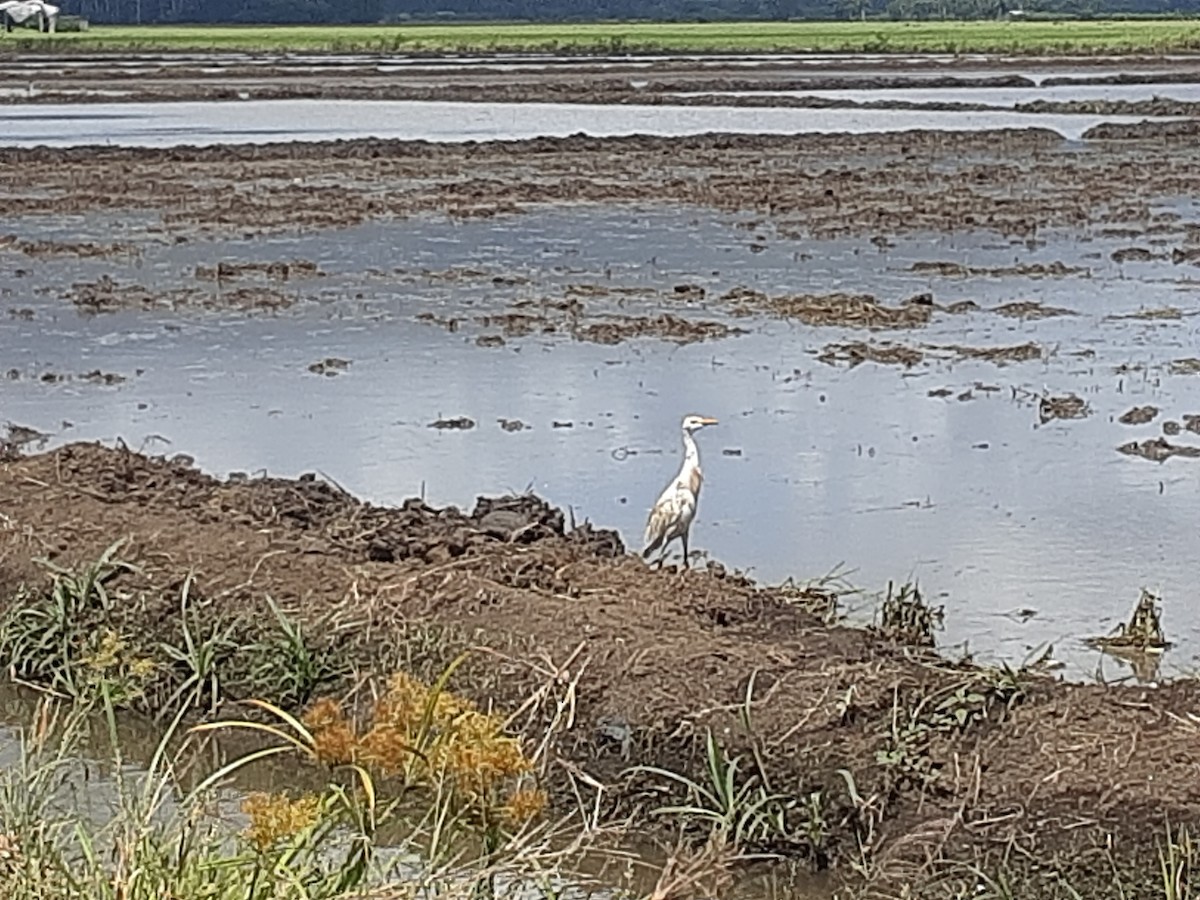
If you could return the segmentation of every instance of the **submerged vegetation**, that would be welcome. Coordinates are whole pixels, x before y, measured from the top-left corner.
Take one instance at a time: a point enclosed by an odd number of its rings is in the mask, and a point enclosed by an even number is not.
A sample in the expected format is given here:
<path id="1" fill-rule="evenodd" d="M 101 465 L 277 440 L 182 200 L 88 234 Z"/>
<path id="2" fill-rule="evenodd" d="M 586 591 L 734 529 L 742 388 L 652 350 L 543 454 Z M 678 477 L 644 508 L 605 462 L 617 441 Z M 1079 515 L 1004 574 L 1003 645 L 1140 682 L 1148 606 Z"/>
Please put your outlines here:
<path id="1" fill-rule="evenodd" d="M 93 26 L 89 31 L 51 35 L 18 32 L 0 39 L 0 53 L 7 49 L 55 51 L 141 51 L 478 52 L 523 51 L 575 53 L 676 51 L 683 52 L 922 52 L 1083 53 L 1184 51 L 1200 48 L 1200 21 L 1132 19 L 1112 21 L 894 21 L 774 22 L 535 24 L 438 24 L 306 26 Z"/>

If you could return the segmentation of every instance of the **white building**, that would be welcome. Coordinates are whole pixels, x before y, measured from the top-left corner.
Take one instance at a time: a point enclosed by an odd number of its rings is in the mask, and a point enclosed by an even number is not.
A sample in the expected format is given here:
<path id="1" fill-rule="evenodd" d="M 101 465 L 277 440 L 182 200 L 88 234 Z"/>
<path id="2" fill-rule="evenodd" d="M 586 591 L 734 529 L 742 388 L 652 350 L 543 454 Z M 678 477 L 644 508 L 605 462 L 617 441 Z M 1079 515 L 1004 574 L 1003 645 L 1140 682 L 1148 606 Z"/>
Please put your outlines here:
<path id="1" fill-rule="evenodd" d="M 14 25 L 23 25 L 31 21 L 42 32 L 55 32 L 60 8 L 42 0 L 3 0 L 0 4 L 0 17 L 2 17 L 5 31 L 11 31 Z"/>

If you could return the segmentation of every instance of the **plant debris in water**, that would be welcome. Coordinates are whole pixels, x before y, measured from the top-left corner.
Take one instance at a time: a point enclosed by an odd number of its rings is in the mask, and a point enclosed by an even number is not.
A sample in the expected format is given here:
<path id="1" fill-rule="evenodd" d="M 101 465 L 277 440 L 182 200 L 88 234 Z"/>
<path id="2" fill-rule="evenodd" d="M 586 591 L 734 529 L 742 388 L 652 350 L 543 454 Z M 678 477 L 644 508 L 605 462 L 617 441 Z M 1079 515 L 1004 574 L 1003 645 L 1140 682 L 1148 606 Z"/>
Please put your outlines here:
<path id="1" fill-rule="evenodd" d="M 744 329 L 732 327 L 716 321 L 692 320 L 664 313 L 654 317 L 627 317 L 596 322 L 576 328 L 573 333 L 578 340 L 609 345 L 615 345 L 634 338 L 653 337 L 681 344 L 685 344 L 729 337 L 746 333 Z"/>
<path id="2" fill-rule="evenodd" d="M 1185 445 L 1172 444 L 1163 437 L 1148 438 L 1142 442 L 1132 441 L 1121 445 L 1116 449 L 1124 455 L 1135 456 L 1160 463 L 1174 456 L 1189 458 L 1200 458 L 1200 447 Z"/>
<path id="3" fill-rule="evenodd" d="M 764 313 L 797 320 L 809 326 L 857 327 L 875 329 L 914 328 L 928 325 L 935 307 L 929 294 L 915 296 L 894 307 L 884 306 L 873 295 L 843 293 L 791 295 L 772 297 L 757 291 L 740 288 L 726 294 L 723 299 L 733 301 L 733 314 L 744 316 Z"/>
<path id="4" fill-rule="evenodd" d="M 1045 306 L 1035 301 L 1015 301 L 994 308 L 992 312 L 1010 318 L 1033 319 L 1041 319 L 1064 316 L 1072 316 L 1077 314 L 1072 310 L 1060 307 Z"/>
<path id="5" fill-rule="evenodd" d="M 1120 623 L 1109 635 L 1087 638 L 1085 642 L 1092 647 L 1107 651 L 1117 650 L 1144 653 L 1161 653 L 1172 646 L 1167 639 L 1162 625 L 1161 598 L 1143 588 L 1128 621 Z"/>
<path id="6" fill-rule="evenodd" d="M 916 348 L 887 342 L 881 343 L 856 341 L 845 343 L 834 343 L 827 345 L 817 357 L 818 361 L 831 365 L 842 363 L 848 364 L 852 368 L 864 362 L 872 362 L 884 365 L 900 365 L 907 368 L 920 363 L 924 358 L 924 354 Z"/>
<path id="7" fill-rule="evenodd" d="M 960 359 L 980 360 L 1002 365 L 1042 359 L 1044 352 L 1043 348 L 1033 341 L 1018 345 L 987 347 L 976 347 L 961 345 L 940 345 L 933 349 L 950 352 Z"/>
<path id="8" fill-rule="evenodd" d="M 1089 273 L 1085 268 L 1068 266 L 1060 261 L 1055 261 L 1049 264 L 1041 263 L 1021 264 L 1004 267 L 974 267 L 947 261 L 918 261 L 910 266 L 910 272 L 921 274 L 934 274 L 953 277 L 982 276 L 991 277 L 1029 277 L 1034 278 L 1057 277 Z"/>
<path id="9" fill-rule="evenodd" d="M 213 266 L 197 266 L 194 272 L 196 279 L 218 281 L 234 280 L 250 276 L 259 276 L 278 281 L 287 281 L 293 278 L 308 278 L 324 275 L 316 263 L 309 260 L 279 260 L 271 262 L 232 262 L 222 261 Z"/>
<path id="10" fill-rule="evenodd" d="M 944 609 L 940 606 L 935 607 L 926 603 L 917 585 L 908 582 L 896 589 L 893 583 L 889 582 L 886 595 L 878 615 L 876 630 L 887 639 L 911 646 L 930 647 L 935 646 L 935 632 L 944 626 Z"/>
<path id="11" fill-rule="evenodd" d="M 1183 318 L 1183 312 L 1175 307 L 1168 306 L 1158 308 L 1140 309 L 1131 313 L 1113 315 L 1108 317 L 1113 320 L 1178 320 Z"/>

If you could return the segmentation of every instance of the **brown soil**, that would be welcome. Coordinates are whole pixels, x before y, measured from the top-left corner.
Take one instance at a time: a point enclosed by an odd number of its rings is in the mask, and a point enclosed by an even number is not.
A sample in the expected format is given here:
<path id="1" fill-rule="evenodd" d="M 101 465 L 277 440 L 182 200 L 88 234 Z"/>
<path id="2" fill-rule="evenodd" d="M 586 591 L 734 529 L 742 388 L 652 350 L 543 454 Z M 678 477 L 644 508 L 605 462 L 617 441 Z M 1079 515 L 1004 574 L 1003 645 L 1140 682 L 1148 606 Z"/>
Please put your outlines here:
<path id="1" fill-rule="evenodd" d="M 621 317 L 580 326 L 573 333 L 577 339 L 594 343 L 614 345 L 636 338 L 651 337 L 676 343 L 685 344 L 745 334 L 744 330 L 713 321 L 691 320 L 668 314 L 662 314 L 652 317 Z"/>
<path id="2" fill-rule="evenodd" d="M 958 358 L 992 362 L 998 365 L 1036 360 L 1042 358 L 1045 351 L 1039 344 L 1028 342 L 1020 345 L 985 347 L 976 347 L 960 345 L 942 345 L 932 348 L 943 351 L 948 351 Z"/>
<path id="3" fill-rule="evenodd" d="M 117 256 L 132 256 L 141 253 L 135 245 L 122 243 L 101 244 L 92 242 L 67 242 L 51 240 L 33 240 L 25 239 L 13 234 L 0 235 L 0 250 L 10 250 L 34 257 L 74 256 L 84 258 L 103 258 Z"/>
<path id="4" fill-rule="evenodd" d="M 1171 374 L 1184 375 L 1193 375 L 1200 374 L 1200 359 L 1192 357 L 1174 360 L 1170 362 L 1168 367 Z"/>
<path id="5" fill-rule="evenodd" d="M 910 265 L 910 272 L 962 277 L 971 276 L 978 276 L 1002 278 L 1013 277 L 1029 277 L 1034 278 L 1063 277 L 1088 273 L 1086 268 L 1068 266 L 1062 262 L 1025 264 L 1002 267 L 974 267 L 952 262 L 928 262 L 920 261 Z"/>
<path id="6" fill-rule="evenodd" d="M 995 307 L 992 311 L 1000 315 L 1012 318 L 1031 319 L 1040 319 L 1064 316 L 1075 315 L 1074 311 L 1059 307 L 1046 306 L 1034 301 L 1016 301 Z"/>
<path id="7" fill-rule="evenodd" d="M 811 326 L 861 327 L 875 329 L 911 328 L 924 326 L 930 321 L 934 307 L 931 296 L 923 295 L 912 298 L 896 307 L 884 306 L 872 295 L 842 293 L 769 297 L 763 293 L 739 287 L 720 298 L 730 302 L 735 315 L 765 314 L 794 319 Z"/>
<path id="8" fill-rule="evenodd" d="M 82 312 L 95 314 L 132 309 L 168 308 L 177 310 L 192 308 L 252 311 L 266 311 L 286 308 L 296 301 L 294 296 L 266 286 L 206 289 L 182 288 L 154 291 L 138 284 L 123 284 L 104 274 L 97 281 L 75 283 L 66 296 Z"/>
<path id="9" fill-rule="evenodd" d="M 1159 409 L 1150 404 L 1146 406 L 1133 407 L 1120 416 L 1118 420 L 1121 424 L 1137 425 L 1149 423 L 1155 419 L 1159 413 Z"/>
<path id="10" fill-rule="evenodd" d="M 1089 414 L 1090 410 L 1085 400 L 1073 394 L 1058 396 L 1046 396 L 1039 398 L 1038 410 L 1040 421 L 1044 423 L 1054 420 L 1064 420 L 1084 418 Z"/>
<path id="11" fill-rule="evenodd" d="M 885 365 L 900 365 L 907 368 L 920 363 L 924 358 L 924 354 L 918 349 L 899 344 L 866 342 L 836 343 L 827 345 L 817 357 L 819 361 L 832 365 L 842 363 L 847 364 L 852 368 L 864 362 L 872 362 Z"/>
<path id="12" fill-rule="evenodd" d="M 1183 312 L 1176 307 L 1160 307 L 1162 308 L 1144 309 L 1132 313 L 1110 316 L 1109 318 L 1116 320 L 1126 319 L 1141 320 L 1178 320 L 1183 318 Z"/>
<path id="13" fill-rule="evenodd" d="M 518 719 L 531 736 L 541 735 L 563 702 L 572 713 L 554 729 L 550 786 L 571 809 L 568 772 L 584 773 L 607 786 L 602 809 L 610 815 L 661 804 L 647 778 L 624 775 L 635 764 L 665 765 L 703 779 L 703 733 L 713 727 L 731 753 L 748 753 L 751 740 L 738 716 L 753 678 L 754 743 L 774 789 L 802 798 L 824 790 L 827 832 L 810 858 L 837 866 L 858 858 L 861 840 L 878 878 L 905 877 L 940 853 L 977 854 L 1017 842 L 1029 854 L 1071 853 L 1106 843 L 1118 851 L 1149 847 L 1163 820 L 1192 821 L 1200 812 L 1200 744 L 1181 712 L 1200 707 L 1200 684 L 1185 682 L 1154 690 L 1074 685 L 953 664 L 867 632 L 824 624 L 828 597 L 756 585 L 715 565 L 701 571 L 652 570 L 613 533 L 586 526 L 567 530 L 562 514 L 532 497 L 480 500 L 471 515 L 410 500 L 398 508 L 371 507 L 310 476 L 295 481 L 239 476 L 220 483 L 179 462 L 80 444 L 0 465 L 0 596 L 12 598 L 21 584 L 43 591 L 48 574 L 34 559 L 47 556 L 62 566 L 91 562 L 119 536 L 130 539 L 119 555 L 138 566 L 110 580 L 105 624 L 148 646 L 175 636 L 180 587 L 189 571 L 197 574 L 192 596 L 210 623 L 230 622 L 237 646 L 248 646 L 270 617 L 265 597 L 271 596 L 357 667 L 367 681 L 401 665 L 429 675 L 466 645 L 479 647 L 453 683 L 459 690 L 514 711 L 539 687 L 541 698 Z M 840 769 L 851 774 L 858 795 L 850 795 Z"/>
<path id="14" fill-rule="evenodd" d="M 1162 437 L 1155 437 L 1140 442 L 1132 441 L 1117 447 L 1118 452 L 1126 455 L 1139 457 L 1156 462 L 1163 462 L 1171 457 L 1200 458 L 1200 447 L 1185 445 L 1172 444 Z"/>
<path id="15" fill-rule="evenodd" d="M 105 148 L 0 150 L 0 181 L 8 215 L 72 215 L 128 209 L 161 211 L 168 239 L 185 239 L 196 231 L 238 235 L 350 225 L 373 219 L 438 211 L 454 216 L 501 215 L 545 204 L 654 202 L 693 204 L 769 218 L 782 236 L 872 236 L 983 229 L 1026 238 L 1041 229 L 1144 222 L 1153 227 L 1156 197 L 1200 194 L 1200 145 L 1193 142 L 1113 142 L 1086 154 L 1075 152 L 1051 131 L 1026 130 L 977 133 L 908 133 L 887 135 L 705 136 L 677 139 L 646 137 L 599 139 L 583 137 L 458 145 L 375 140 L 158 150 Z M 1187 234 L 1187 222 L 1162 222 L 1163 233 Z"/>
<path id="16" fill-rule="evenodd" d="M 650 316 L 637 316 L 596 311 L 596 305 L 585 305 L 577 296 L 599 297 L 623 293 L 621 289 L 597 288 L 585 291 L 579 286 L 568 286 L 566 299 L 523 300 L 516 303 L 508 311 L 475 317 L 473 321 L 486 328 L 498 328 L 501 333 L 479 335 L 474 342 L 481 347 L 498 347 L 506 345 L 506 338 L 517 338 L 535 334 L 566 334 L 577 340 L 592 343 L 614 345 L 641 338 L 651 338 L 679 344 L 687 344 L 727 338 L 747 333 L 744 329 L 717 321 L 688 318 L 666 313 Z M 454 317 L 443 317 L 427 311 L 418 314 L 415 319 L 456 332 L 462 327 L 462 320 Z"/>
<path id="17" fill-rule="evenodd" d="M 402 77 L 380 71 L 374 64 L 344 65 L 319 71 L 309 67 L 288 66 L 276 60 L 257 65 L 225 65 L 216 71 L 202 64 L 127 68 L 115 56 L 107 67 L 101 54 L 86 72 L 44 65 L 25 70 L 9 65 L 12 86 L 22 89 L 0 101 L 11 104 L 63 102 L 111 102 L 114 98 L 98 91 L 119 92 L 124 101 L 316 98 L 339 99 L 542 101 L 600 103 L 758 105 L 763 97 L 669 96 L 677 92 L 783 91 L 853 88 L 955 87 L 1032 87 L 1035 82 L 1019 74 L 961 76 L 945 71 L 922 76 L 888 71 L 888 64 L 874 66 L 878 73 L 827 71 L 811 66 L 800 76 L 793 65 L 766 65 L 753 70 L 694 65 L 683 60 L 656 63 L 651 74 L 631 60 L 628 65 L 589 66 L 586 61 L 548 66 L 546 70 L 501 71 L 481 65 L 458 71 L 422 65 L 407 66 Z M 857 106 L 854 102 L 812 96 L 781 99 L 788 105 Z M 880 106 L 909 107 L 898 91 L 895 101 L 880 101 Z M 946 103 L 936 106 L 955 108 L 987 108 L 977 104 Z"/>
<path id="18" fill-rule="evenodd" d="M 310 278 L 320 276 L 324 274 L 314 262 L 307 260 L 283 260 L 270 262 L 230 262 L 222 261 L 213 266 L 198 266 L 195 270 L 195 277 L 202 280 L 222 281 L 233 280 L 249 277 L 256 277 L 279 281 L 287 281 L 293 278 Z"/>

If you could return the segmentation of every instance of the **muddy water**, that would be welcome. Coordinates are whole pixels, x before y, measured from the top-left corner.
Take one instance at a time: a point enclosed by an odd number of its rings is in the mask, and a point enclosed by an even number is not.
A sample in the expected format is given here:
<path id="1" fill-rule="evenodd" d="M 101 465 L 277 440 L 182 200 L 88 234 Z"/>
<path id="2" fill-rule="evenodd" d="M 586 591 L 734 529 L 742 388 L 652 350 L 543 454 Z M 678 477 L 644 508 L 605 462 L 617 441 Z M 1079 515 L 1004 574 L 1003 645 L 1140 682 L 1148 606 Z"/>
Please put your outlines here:
<path id="1" fill-rule="evenodd" d="M 112 738 L 106 721 L 99 715 L 89 722 L 75 754 L 66 756 L 63 779 L 51 808 L 93 824 L 97 832 L 121 813 L 122 790 L 115 778 Z M 261 761 L 240 770 L 218 791 L 207 811 L 232 833 L 249 823 L 239 807 L 249 792 L 317 792 L 326 787 L 317 770 L 296 765 L 293 759 L 282 757 Z M 833 896 L 825 879 L 795 873 L 777 866 L 762 865 L 739 872 L 729 900 L 828 900 Z M 38 694 L 0 681 L 0 779 L 22 764 L 22 732 L 36 719 Z M 117 733 L 126 797 L 145 782 L 146 773 L 161 740 L 163 726 L 132 715 L 121 716 Z M 199 748 L 177 750 L 171 758 L 184 779 L 183 790 L 240 754 L 258 748 L 227 738 Z M 561 886 L 565 896 L 618 897 L 627 894 L 605 888 L 613 882 L 614 858 L 585 858 Z M 621 862 L 614 867 L 625 873 L 626 887 L 641 896 L 652 891 L 664 861 L 660 851 L 625 848 L 634 865 Z M 395 868 L 402 878 L 405 871 L 419 872 L 420 859 L 409 850 L 388 847 L 387 828 L 380 832 L 379 863 Z M 164 798 L 161 816 L 168 817 L 177 813 L 170 793 Z M 511 892 L 511 896 L 544 897 L 540 890 L 527 893 Z M 575 891 L 573 883 L 587 885 Z"/>
<path id="2" fill-rule="evenodd" d="M 1049 642 L 1072 677 L 1090 677 L 1099 661 L 1080 638 L 1110 630 L 1128 612 L 1142 585 L 1164 592 L 1171 651 L 1166 668 L 1189 669 L 1200 651 L 1200 606 L 1192 603 L 1200 461 L 1174 458 L 1162 465 L 1116 453 L 1118 444 L 1160 435 L 1162 421 L 1200 412 L 1200 376 L 1170 373 L 1169 361 L 1196 355 L 1196 266 L 1159 261 L 1115 263 L 1109 255 L 1138 241 L 1044 234 L 1042 247 L 973 236 L 932 236 L 899 242 L 884 253 L 865 241 L 795 242 L 761 229 L 760 253 L 733 220 L 697 210 L 579 208 L 484 221 L 417 220 L 271 240 L 152 245 L 141 259 L 36 263 L 0 250 L 0 372 L 15 369 L 20 379 L 0 383 L 0 416 L 53 433 L 52 441 L 119 438 L 152 451 L 187 452 L 209 471 L 321 472 L 380 504 L 422 493 L 432 502 L 470 505 L 476 493 L 532 488 L 582 518 L 618 528 L 636 546 L 648 506 L 681 462 L 677 421 L 688 410 L 716 416 L 722 425 L 700 434 L 707 481 L 692 546 L 765 579 L 818 576 L 845 564 L 864 588 L 914 577 L 948 612 L 943 644 L 1018 663 Z M 109 276 L 158 291 L 178 290 L 198 263 L 298 258 L 316 261 L 327 274 L 278 286 L 297 304 L 274 315 L 160 312 L 79 315 L 62 296 L 72 282 Z M 970 298 L 984 309 L 963 315 L 937 314 L 927 329 L 873 336 L 851 329 L 809 327 L 768 317 L 730 318 L 719 294 L 740 284 L 768 292 L 870 291 L 890 303 L 927 290 L 940 305 Z M 685 347 L 646 339 L 610 346 L 578 342 L 562 334 L 508 337 L 500 347 L 475 343 L 500 331 L 473 321 L 522 300 L 580 298 L 589 321 L 613 314 L 673 314 L 732 322 L 749 334 Z M 1046 358 L 1002 367 L 935 349 L 915 367 L 829 365 L 814 358 L 831 341 L 894 339 L 910 346 L 1040 344 Z M 913 263 L 947 261 L 981 268 L 1060 262 L 1086 271 L 1054 279 L 986 274 L 956 278 L 911 271 Z M 137 232 L 144 221 L 0 222 L 0 230 L 56 239 Z M 1085 419 L 1042 423 L 1030 393 L 1077 394 L 1091 406 Z M 987 309 L 1026 299 L 1078 313 L 1039 321 L 1006 318 Z M 79 374 L 98 369 L 128 377 L 118 385 L 41 380 L 46 373 Z M 1122 425 L 1115 417 L 1146 403 L 1163 411 L 1148 425 Z M 1185 314 L 1175 321 L 1111 318 L 1169 305 Z M 351 361 L 341 375 L 312 375 L 308 365 L 331 356 Z M 465 432 L 432 429 L 429 423 L 461 415 L 478 424 Z M 675 300 L 675 284 L 705 287 L 703 300 Z M 416 320 L 421 313 L 460 321 L 458 331 Z M 593 296 L 614 285 L 651 292 Z M 869 617 L 872 602 L 864 598 L 852 612 Z M 501 418 L 529 426 L 506 432 Z M 1200 443 L 1185 430 L 1173 443 Z"/>
<path id="3" fill-rule="evenodd" d="M 1133 123 L 1146 120 L 1141 116 L 1027 114 L 1003 110 L 967 113 L 917 110 L 749 108 L 520 103 L 330 100 L 248 100 L 241 102 L 174 102 L 53 104 L 0 107 L 0 146 L 74 146 L 95 144 L 144 147 L 334 140 L 370 137 L 462 142 L 586 134 L 599 137 L 637 134 L 679 136 L 717 132 L 766 134 L 891 132 L 924 129 L 959 131 L 1030 127 L 1050 128 L 1073 140 L 1101 122 Z"/>

